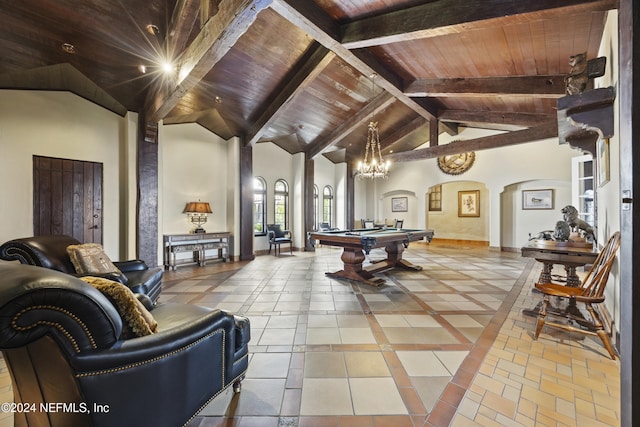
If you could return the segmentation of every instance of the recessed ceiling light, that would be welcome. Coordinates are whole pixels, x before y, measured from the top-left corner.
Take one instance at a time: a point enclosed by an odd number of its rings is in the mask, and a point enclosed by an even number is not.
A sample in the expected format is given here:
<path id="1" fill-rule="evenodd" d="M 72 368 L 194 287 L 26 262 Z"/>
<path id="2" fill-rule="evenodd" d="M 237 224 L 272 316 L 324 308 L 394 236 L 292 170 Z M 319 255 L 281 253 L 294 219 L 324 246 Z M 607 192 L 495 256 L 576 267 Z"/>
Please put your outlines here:
<path id="1" fill-rule="evenodd" d="M 157 36 L 160 34 L 159 27 L 153 24 L 148 24 L 146 27 L 147 32 L 152 35 Z"/>
<path id="2" fill-rule="evenodd" d="M 142 64 L 141 63 L 138 67 L 138 70 L 143 74 L 147 73 L 146 72 L 146 66 Z"/>
<path id="3" fill-rule="evenodd" d="M 222 98 L 219 96 L 215 96 L 215 102 L 219 104 L 222 103 Z"/>
<path id="4" fill-rule="evenodd" d="M 62 43 L 61 47 L 64 52 L 71 54 L 76 54 L 77 52 L 75 46 L 69 43 Z"/>
<path id="5" fill-rule="evenodd" d="M 171 63 L 167 62 L 163 62 L 161 65 L 162 70 L 166 73 L 170 73 L 174 71 L 174 67 Z"/>

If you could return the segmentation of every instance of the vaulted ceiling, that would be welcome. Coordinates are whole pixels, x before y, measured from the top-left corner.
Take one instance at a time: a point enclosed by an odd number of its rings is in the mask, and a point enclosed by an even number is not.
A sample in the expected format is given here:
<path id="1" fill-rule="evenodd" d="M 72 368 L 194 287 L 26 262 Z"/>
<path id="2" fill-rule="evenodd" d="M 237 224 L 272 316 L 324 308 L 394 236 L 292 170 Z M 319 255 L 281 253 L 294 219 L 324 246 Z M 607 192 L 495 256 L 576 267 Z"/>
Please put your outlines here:
<path id="1" fill-rule="evenodd" d="M 123 116 L 128 110 L 143 113 L 148 122 L 197 123 L 225 139 L 239 135 L 246 145 L 271 141 L 291 153 L 304 152 L 312 158 L 322 154 L 334 162 L 351 161 L 362 154 L 369 120 L 375 117 L 379 124 L 383 154 L 407 160 L 418 146 L 437 146 L 439 133 L 455 134 L 460 126 L 511 131 L 520 139 L 545 138 L 557 134 L 556 101 L 565 94 L 564 76 L 569 72 L 569 56 L 586 51 L 588 58 L 596 58 L 608 10 L 618 7 L 616 0 L 537 0 L 533 1 L 479 0 L 105 0 L 0 0 L 0 89 L 70 90 Z M 163 72 L 163 61 L 173 64 L 172 72 Z"/>

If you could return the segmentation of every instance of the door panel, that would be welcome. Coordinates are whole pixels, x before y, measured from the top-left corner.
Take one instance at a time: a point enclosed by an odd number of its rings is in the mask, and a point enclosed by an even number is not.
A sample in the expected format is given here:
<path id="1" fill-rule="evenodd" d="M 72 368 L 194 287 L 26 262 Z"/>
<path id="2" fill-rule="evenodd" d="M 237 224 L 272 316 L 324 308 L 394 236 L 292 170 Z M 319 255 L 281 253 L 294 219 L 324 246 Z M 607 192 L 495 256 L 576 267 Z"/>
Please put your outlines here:
<path id="1" fill-rule="evenodd" d="M 61 234 L 70 235 L 83 242 L 102 243 L 102 173 L 103 167 L 101 163 L 62 159 L 38 156 L 33 156 L 34 186 L 34 196 L 33 217 L 34 235 Z"/>

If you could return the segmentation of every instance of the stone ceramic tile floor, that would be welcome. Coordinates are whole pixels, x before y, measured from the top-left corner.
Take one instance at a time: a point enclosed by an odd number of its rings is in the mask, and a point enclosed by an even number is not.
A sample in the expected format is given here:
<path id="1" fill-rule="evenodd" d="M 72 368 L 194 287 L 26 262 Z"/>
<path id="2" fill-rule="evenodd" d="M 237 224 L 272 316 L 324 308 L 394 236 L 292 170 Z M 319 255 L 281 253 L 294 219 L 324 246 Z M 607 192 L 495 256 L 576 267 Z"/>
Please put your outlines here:
<path id="1" fill-rule="evenodd" d="M 594 339 L 545 330 L 538 341 L 532 341 L 533 319 L 523 316 L 520 309 L 534 306 L 540 297 L 530 291 L 540 268 L 517 254 L 491 252 L 484 248 L 427 245 L 413 242 L 403 258 L 423 267 L 422 272 L 393 270 L 381 275 L 387 283 L 378 288 L 325 278 L 324 272 L 341 270 L 340 249 L 324 247 L 313 253 L 296 252 L 292 255 L 260 256 L 251 262 L 210 263 L 205 267 L 184 267 L 166 274 L 162 301 L 179 301 L 226 309 L 250 317 L 252 326 L 250 367 L 239 396 L 227 389 L 190 422 L 189 427 L 234 426 L 508 426 L 619 426 L 619 366 Z M 0 392 L 4 401 L 11 401 L 10 379 L 5 367 L 0 372 Z M 0 427 L 11 424 L 9 415 L 0 413 Z M 382 250 L 373 250 L 370 259 L 385 256 Z"/>

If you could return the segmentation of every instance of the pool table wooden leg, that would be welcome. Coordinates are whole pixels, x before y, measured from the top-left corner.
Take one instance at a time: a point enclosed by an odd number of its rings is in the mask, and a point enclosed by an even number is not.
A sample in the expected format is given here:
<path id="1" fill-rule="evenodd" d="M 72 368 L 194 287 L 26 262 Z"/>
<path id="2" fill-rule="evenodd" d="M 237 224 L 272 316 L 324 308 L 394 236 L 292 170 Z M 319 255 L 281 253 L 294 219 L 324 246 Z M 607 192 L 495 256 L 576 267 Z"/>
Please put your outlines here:
<path id="1" fill-rule="evenodd" d="M 387 259 L 372 263 L 372 266 L 367 268 L 368 271 L 378 271 L 389 268 L 398 267 L 411 270 L 419 271 L 423 269 L 422 267 L 414 264 L 402 258 L 402 254 L 404 251 L 404 243 L 393 243 L 386 246 L 385 249 L 387 253 Z"/>
<path id="2" fill-rule="evenodd" d="M 326 273 L 327 277 L 332 277 L 340 279 L 346 279 L 361 282 L 373 286 L 379 286 L 385 283 L 384 279 L 376 277 L 371 273 L 362 268 L 362 264 L 365 259 L 365 256 L 362 250 L 358 248 L 349 248 L 345 247 L 341 259 L 344 264 L 344 269 L 339 271 Z"/>

